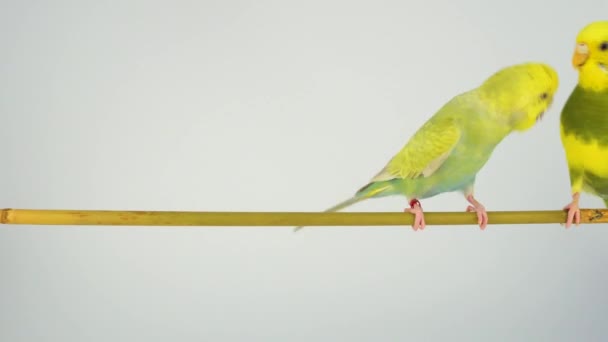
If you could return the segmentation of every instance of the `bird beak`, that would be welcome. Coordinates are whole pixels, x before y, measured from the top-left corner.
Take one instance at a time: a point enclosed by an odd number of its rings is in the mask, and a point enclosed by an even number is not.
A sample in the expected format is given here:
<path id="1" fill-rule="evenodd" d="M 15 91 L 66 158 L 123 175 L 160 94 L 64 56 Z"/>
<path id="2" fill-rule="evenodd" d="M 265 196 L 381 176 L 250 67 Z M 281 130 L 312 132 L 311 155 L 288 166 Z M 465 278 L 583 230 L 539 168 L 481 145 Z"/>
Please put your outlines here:
<path id="1" fill-rule="evenodd" d="M 576 68 L 580 67 L 585 64 L 589 56 L 589 49 L 586 43 L 578 43 L 575 48 L 575 50 L 574 54 L 572 58 L 572 65 Z"/>

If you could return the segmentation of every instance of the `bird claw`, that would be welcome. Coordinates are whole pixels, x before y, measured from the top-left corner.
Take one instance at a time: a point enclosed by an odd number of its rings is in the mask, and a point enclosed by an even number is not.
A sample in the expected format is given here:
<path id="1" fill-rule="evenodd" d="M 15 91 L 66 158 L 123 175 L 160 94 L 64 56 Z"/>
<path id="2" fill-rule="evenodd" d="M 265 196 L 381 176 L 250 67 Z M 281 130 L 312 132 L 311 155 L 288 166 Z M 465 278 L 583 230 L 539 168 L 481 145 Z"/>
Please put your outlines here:
<path id="1" fill-rule="evenodd" d="M 568 211 L 567 218 L 565 225 L 566 229 L 570 228 L 573 222 L 574 222 L 577 227 L 580 225 L 581 218 L 580 217 L 580 209 L 577 201 L 574 201 L 569 204 L 563 208 L 563 209 Z"/>
<path id="2" fill-rule="evenodd" d="M 415 231 L 420 230 L 424 230 L 425 226 L 426 226 L 423 213 L 422 208 L 419 201 L 415 200 L 411 200 L 411 208 L 406 208 L 403 212 L 408 212 L 414 215 L 414 221 L 412 225 L 412 227 Z"/>
<path id="3" fill-rule="evenodd" d="M 488 215 L 486 210 L 485 207 L 471 197 L 470 202 L 474 205 L 470 205 L 466 208 L 466 212 L 476 212 L 478 221 L 478 224 L 481 230 L 485 230 L 487 226 L 489 220 L 488 219 Z"/>

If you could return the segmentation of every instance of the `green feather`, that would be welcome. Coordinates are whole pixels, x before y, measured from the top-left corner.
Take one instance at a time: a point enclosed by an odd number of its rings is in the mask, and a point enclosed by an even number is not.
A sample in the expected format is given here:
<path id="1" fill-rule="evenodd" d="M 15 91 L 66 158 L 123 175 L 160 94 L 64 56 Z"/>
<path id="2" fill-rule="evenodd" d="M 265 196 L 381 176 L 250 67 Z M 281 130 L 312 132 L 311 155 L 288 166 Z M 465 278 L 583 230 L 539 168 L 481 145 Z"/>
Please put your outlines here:
<path id="1" fill-rule="evenodd" d="M 596 141 L 602 145 L 608 146 L 608 89 L 600 92 L 586 89 L 578 86 L 573 90 L 563 109 L 561 117 L 561 122 L 565 135 L 575 135 L 587 143 L 592 141 Z"/>
<path id="2" fill-rule="evenodd" d="M 608 200 L 608 178 L 599 176 L 592 173 L 588 171 L 584 171 L 584 181 L 585 187 L 589 192 L 597 195 L 604 198 L 604 199 Z"/>

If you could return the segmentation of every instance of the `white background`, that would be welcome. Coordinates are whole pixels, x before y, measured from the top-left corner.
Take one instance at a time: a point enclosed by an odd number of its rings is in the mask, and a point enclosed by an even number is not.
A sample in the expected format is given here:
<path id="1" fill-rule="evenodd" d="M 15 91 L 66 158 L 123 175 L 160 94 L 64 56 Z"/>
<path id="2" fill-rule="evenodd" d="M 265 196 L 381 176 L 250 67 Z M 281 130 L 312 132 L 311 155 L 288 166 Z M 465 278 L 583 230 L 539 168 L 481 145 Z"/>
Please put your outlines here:
<path id="1" fill-rule="evenodd" d="M 0 148 L 0 206 L 12 208 L 264 211 L 318 211 L 348 197 L 382 168 L 424 121 L 453 96 L 475 87 L 499 68 L 528 60 L 552 64 L 560 74 L 560 87 L 553 106 L 539 125 L 527 133 L 511 135 L 500 145 L 477 179 L 476 196 L 490 210 L 559 210 L 570 201 L 568 174 L 559 135 L 559 113 L 577 78 L 569 62 L 578 30 L 608 12 L 607 1 L 471 1 L 268 2 L 224 1 L 114 1 L 0 1 Z M 591 225 L 569 230 L 556 225 L 490 226 L 482 233 L 476 226 L 431 227 L 419 233 L 405 227 L 309 228 L 295 235 L 290 228 L 161 228 L 0 226 L 0 339 L 4 341 L 258 341 L 537 340 L 592 341 L 606 338 L 608 226 Z M 463 211 L 468 203 L 457 192 L 422 201 L 426 211 Z M 402 196 L 368 201 L 349 209 L 357 211 L 402 211 L 406 204 Z M 602 207 L 600 199 L 583 196 L 583 207 Z"/>

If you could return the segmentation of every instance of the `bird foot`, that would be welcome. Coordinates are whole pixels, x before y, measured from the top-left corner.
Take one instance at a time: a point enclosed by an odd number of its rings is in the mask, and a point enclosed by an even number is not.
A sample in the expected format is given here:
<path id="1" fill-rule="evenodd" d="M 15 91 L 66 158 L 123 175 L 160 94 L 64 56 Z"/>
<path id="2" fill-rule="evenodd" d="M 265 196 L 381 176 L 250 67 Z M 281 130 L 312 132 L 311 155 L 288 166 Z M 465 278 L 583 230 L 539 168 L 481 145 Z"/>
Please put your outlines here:
<path id="1" fill-rule="evenodd" d="M 570 227 L 574 222 L 578 228 L 581 219 L 580 216 L 580 210 L 579 205 L 577 200 L 572 201 L 572 202 L 563 208 L 568 211 L 566 224 L 565 225 L 566 229 L 570 228 Z"/>
<path id="2" fill-rule="evenodd" d="M 471 195 L 470 194 L 467 198 L 467 200 L 473 205 L 469 205 L 466 209 L 467 212 L 476 212 L 477 214 L 478 224 L 481 230 L 485 230 L 487 226 L 488 222 L 488 215 L 486 210 L 484 206 L 480 203 Z"/>
<path id="3" fill-rule="evenodd" d="M 425 228 L 425 223 L 423 211 L 421 205 L 419 201 L 415 199 L 414 199 L 410 201 L 410 208 L 406 208 L 403 212 L 408 212 L 414 215 L 414 221 L 412 225 L 413 231 L 422 230 Z"/>

